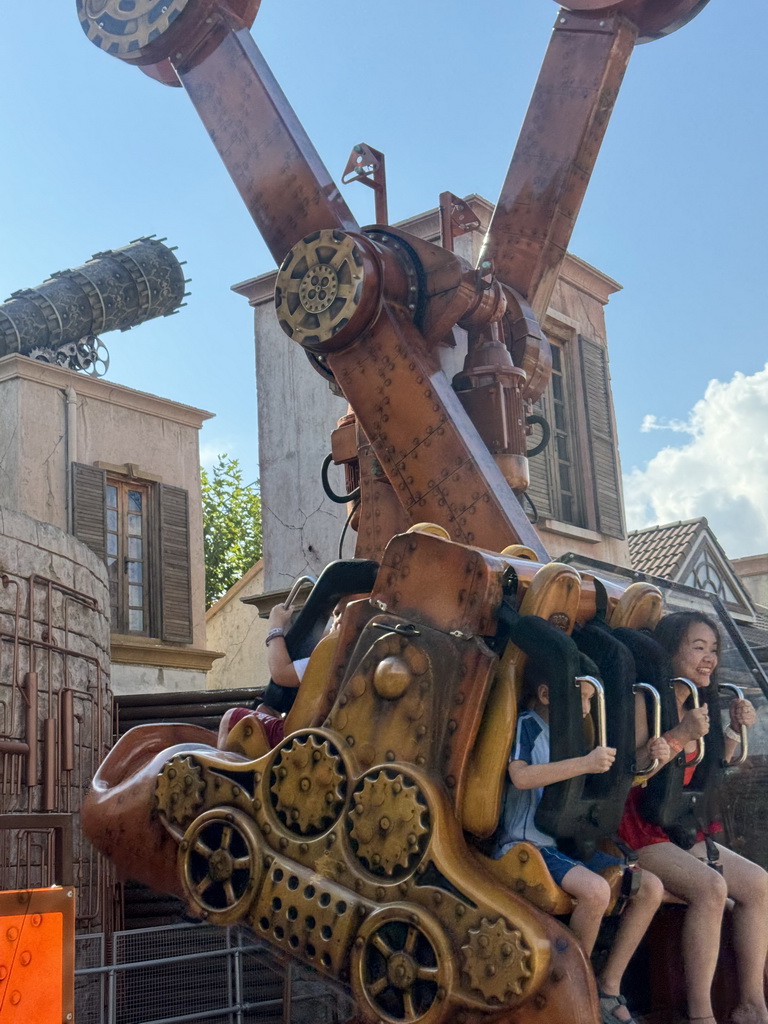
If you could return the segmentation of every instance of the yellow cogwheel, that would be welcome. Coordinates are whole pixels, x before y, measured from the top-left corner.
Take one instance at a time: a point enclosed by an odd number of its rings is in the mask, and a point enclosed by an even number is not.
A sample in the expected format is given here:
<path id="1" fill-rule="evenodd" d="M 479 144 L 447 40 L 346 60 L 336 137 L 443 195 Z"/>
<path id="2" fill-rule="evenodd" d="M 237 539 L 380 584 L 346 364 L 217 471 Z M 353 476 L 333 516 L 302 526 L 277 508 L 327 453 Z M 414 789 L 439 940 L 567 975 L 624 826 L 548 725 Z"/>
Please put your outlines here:
<path id="1" fill-rule="evenodd" d="M 421 859 L 430 833 L 428 808 L 418 786 L 399 773 L 382 769 L 363 777 L 354 792 L 349 818 L 352 845 L 358 859 L 368 870 L 377 875 L 402 877 L 411 871 Z"/>
<path id="2" fill-rule="evenodd" d="M 157 779 L 155 795 L 159 809 L 170 821 L 184 826 L 197 816 L 202 805 L 206 785 L 201 768 L 190 756 L 177 756 L 166 763 Z"/>
<path id="3" fill-rule="evenodd" d="M 346 775 L 342 759 L 335 747 L 325 738 L 310 734 L 291 738 L 279 752 L 273 766 L 270 789 L 274 797 L 275 812 L 287 829 L 303 836 L 319 834 L 331 826 L 341 814 L 346 798 Z"/>
<path id="4" fill-rule="evenodd" d="M 468 930 L 469 942 L 461 947 L 464 958 L 464 970 L 469 977 L 471 987 L 479 991 L 486 1000 L 503 1004 L 509 1001 L 510 996 L 519 996 L 523 994 L 527 981 L 532 976 L 531 953 L 519 929 L 509 929 L 503 919 L 499 918 L 493 923 L 484 916 L 479 927 Z"/>

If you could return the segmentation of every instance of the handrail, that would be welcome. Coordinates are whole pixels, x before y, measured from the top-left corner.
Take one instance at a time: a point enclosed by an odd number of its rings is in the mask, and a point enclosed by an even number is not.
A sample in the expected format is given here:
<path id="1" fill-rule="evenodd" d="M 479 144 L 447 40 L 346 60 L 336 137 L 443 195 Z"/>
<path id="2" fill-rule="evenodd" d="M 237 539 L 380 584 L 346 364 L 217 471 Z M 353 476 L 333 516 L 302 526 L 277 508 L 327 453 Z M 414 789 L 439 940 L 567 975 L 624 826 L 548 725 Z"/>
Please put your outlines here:
<path id="1" fill-rule="evenodd" d="M 700 708 L 699 690 L 692 681 L 685 677 L 676 677 L 671 680 L 672 683 L 679 683 L 683 684 L 689 689 L 694 709 Z M 696 740 L 697 748 L 697 753 L 696 758 L 692 761 L 687 763 L 689 767 L 694 767 L 700 764 L 704 757 L 705 751 L 704 737 L 700 737 Z"/>
<path id="2" fill-rule="evenodd" d="M 649 697 L 652 702 L 653 708 L 653 725 L 651 739 L 657 739 L 661 737 L 661 698 L 658 690 L 650 684 L 642 682 L 638 682 L 633 685 L 633 694 L 643 693 L 647 705 Z M 635 775 L 642 778 L 647 778 L 659 768 L 659 758 L 654 758 L 646 768 L 639 769 L 635 763 L 633 770 Z"/>
<path id="3" fill-rule="evenodd" d="M 731 766 L 738 766 L 744 763 L 748 755 L 748 733 L 747 726 L 741 722 L 740 727 L 740 738 L 741 752 L 738 758 L 727 763 Z M 733 683 L 724 682 L 719 684 L 719 689 L 726 689 L 731 690 L 734 694 L 736 699 L 741 700 L 745 700 L 743 691 L 739 686 Z"/>
<path id="4" fill-rule="evenodd" d="M 594 686 L 597 704 L 597 746 L 606 746 L 607 728 L 606 721 L 605 694 L 603 685 L 595 676 L 585 675 L 575 677 L 575 682 L 580 685 L 583 682 L 587 682 Z"/>
<path id="5" fill-rule="evenodd" d="M 297 578 L 293 584 L 284 603 L 286 609 L 290 608 L 304 585 L 309 584 L 312 588 L 317 581 L 317 578 L 311 575 L 304 575 Z"/>

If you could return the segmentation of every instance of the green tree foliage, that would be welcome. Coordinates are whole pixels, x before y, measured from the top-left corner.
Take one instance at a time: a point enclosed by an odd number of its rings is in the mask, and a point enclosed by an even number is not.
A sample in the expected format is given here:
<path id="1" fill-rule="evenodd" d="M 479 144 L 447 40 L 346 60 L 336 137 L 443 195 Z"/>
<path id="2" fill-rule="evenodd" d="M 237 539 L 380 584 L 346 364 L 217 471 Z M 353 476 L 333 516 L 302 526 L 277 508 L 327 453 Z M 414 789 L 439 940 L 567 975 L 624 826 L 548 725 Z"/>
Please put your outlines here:
<path id="1" fill-rule="evenodd" d="M 211 475 L 201 468 L 206 587 L 206 607 L 210 607 L 218 599 L 262 556 L 262 543 L 261 502 L 258 483 L 244 485 L 238 461 L 219 454 Z"/>

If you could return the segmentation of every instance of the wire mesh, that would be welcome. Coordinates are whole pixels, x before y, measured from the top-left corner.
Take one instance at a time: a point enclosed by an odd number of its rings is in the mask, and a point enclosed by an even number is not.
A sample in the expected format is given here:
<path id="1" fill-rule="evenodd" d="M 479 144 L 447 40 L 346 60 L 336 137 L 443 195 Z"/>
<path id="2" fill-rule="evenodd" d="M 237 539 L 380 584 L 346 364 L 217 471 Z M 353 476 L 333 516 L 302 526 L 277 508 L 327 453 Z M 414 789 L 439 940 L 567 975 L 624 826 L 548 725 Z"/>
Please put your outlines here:
<path id="1" fill-rule="evenodd" d="M 246 929 L 234 927 L 225 929 L 203 924 L 188 923 L 113 933 L 110 964 L 105 964 L 103 935 L 78 935 L 76 970 L 76 1019 L 79 1024 L 187 1024 L 198 1020 L 209 1024 L 338 1024 L 352 1016 L 351 1004 L 346 995 L 309 970 L 280 961 Z"/>

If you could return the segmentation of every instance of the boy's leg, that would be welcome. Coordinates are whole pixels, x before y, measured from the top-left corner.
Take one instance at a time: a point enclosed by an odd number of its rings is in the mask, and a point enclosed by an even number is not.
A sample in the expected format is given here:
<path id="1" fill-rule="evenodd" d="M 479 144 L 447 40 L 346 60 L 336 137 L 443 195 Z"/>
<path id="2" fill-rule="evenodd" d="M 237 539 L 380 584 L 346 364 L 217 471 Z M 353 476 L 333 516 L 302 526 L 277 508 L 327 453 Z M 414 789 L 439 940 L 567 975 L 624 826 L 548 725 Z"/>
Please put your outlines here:
<path id="1" fill-rule="evenodd" d="M 619 996 L 623 975 L 632 956 L 646 931 L 662 900 L 664 888 L 660 880 L 654 875 L 646 871 L 641 871 L 640 885 L 629 901 L 621 916 L 619 925 L 603 971 L 598 978 L 599 989 L 603 994 Z M 623 1007 L 614 1011 L 617 1020 L 630 1020 L 630 1013 Z"/>
<path id="2" fill-rule="evenodd" d="M 562 877 L 558 884 L 577 901 L 570 918 L 570 927 L 582 945 L 587 956 L 591 956 L 603 916 L 610 900 L 610 888 L 606 880 L 578 862 L 574 862 L 574 866 Z"/>

